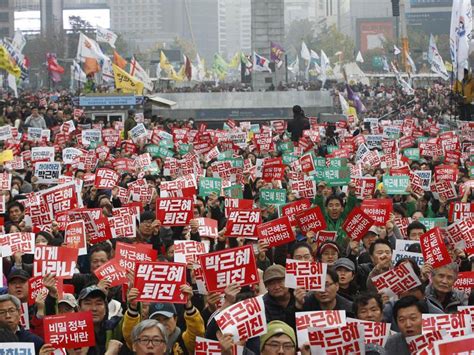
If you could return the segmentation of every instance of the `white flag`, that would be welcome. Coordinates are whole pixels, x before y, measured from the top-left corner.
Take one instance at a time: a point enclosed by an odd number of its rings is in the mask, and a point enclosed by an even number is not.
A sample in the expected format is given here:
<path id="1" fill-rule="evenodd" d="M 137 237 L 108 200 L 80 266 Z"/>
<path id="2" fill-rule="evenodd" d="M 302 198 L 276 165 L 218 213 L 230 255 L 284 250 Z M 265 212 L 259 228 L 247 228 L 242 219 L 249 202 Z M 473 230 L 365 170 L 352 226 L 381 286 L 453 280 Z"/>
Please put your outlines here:
<path id="1" fill-rule="evenodd" d="M 316 60 L 320 58 L 320 57 L 314 50 L 310 50 L 310 54 L 312 59 L 316 59 Z"/>
<path id="2" fill-rule="evenodd" d="M 441 76 L 444 80 L 448 80 L 449 79 L 449 75 L 446 68 L 443 60 L 437 48 L 433 35 L 430 35 L 430 41 L 428 55 L 428 60 L 431 65 L 431 70 Z"/>
<path id="3" fill-rule="evenodd" d="M 82 33 L 80 33 L 79 42 L 78 41 L 77 59 L 81 61 L 85 61 L 85 58 L 94 58 L 100 60 L 107 60 L 109 57 L 105 56 L 97 42 L 89 38 Z"/>
<path id="4" fill-rule="evenodd" d="M 87 77 L 85 73 L 80 66 L 75 60 L 73 60 L 73 64 L 71 67 L 71 69 L 73 73 L 73 80 L 80 82 L 87 82 Z"/>
<path id="5" fill-rule="evenodd" d="M 109 82 L 115 82 L 115 78 L 113 70 L 113 66 L 112 59 L 111 61 L 108 57 L 107 60 L 104 60 L 102 68 L 102 77 L 104 81 Z"/>
<path id="6" fill-rule="evenodd" d="M 161 77 L 161 67 L 160 63 L 158 63 L 156 69 L 156 78 L 158 81 Z"/>
<path id="7" fill-rule="evenodd" d="M 327 70 L 328 70 L 330 66 L 330 62 L 327 56 L 323 50 L 321 50 L 321 69 L 322 75 L 326 76 Z"/>
<path id="8" fill-rule="evenodd" d="M 453 0 L 450 33 L 450 49 L 453 66 L 453 70 L 456 74 L 457 80 L 462 80 L 464 76 L 464 70 L 469 68 L 468 62 L 469 52 L 469 44 L 471 40 L 472 24 L 472 6 L 470 0 Z"/>
<path id="9" fill-rule="evenodd" d="M 305 60 L 309 61 L 311 59 L 311 55 L 309 50 L 304 41 L 302 42 L 301 53 L 301 57 Z"/>
<path id="10" fill-rule="evenodd" d="M 364 63 L 364 60 L 360 51 L 359 51 L 356 58 L 356 62 Z"/>
<path id="11" fill-rule="evenodd" d="M 386 57 L 383 57 L 382 62 L 383 60 L 383 70 L 389 72 L 390 72 L 390 68 Z"/>
<path id="12" fill-rule="evenodd" d="M 399 48 L 397 48 L 394 44 L 394 55 L 399 55 L 401 52 Z"/>
<path id="13" fill-rule="evenodd" d="M 26 40 L 21 31 L 19 30 L 17 30 L 14 35 L 12 42 L 12 45 L 15 50 L 19 53 L 21 53 L 23 49 L 26 44 Z"/>
<path id="14" fill-rule="evenodd" d="M 143 68 L 138 62 L 134 56 L 133 56 L 131 61 L 130 64 L 130 75 L 131 75 L 136 78 L 140 81 L 143 82 L 145 88 L 150 91 L 153 91 L 153 83 L 152 81 L 146 72 Z"/>
<path id="15" fill-rule="evenodd" d="M 348 103 L 344 97 L 340 92 L 339 94 L 339 99 L 342 111 L 342 112 L 344 115 L 348 115 L 349 113 L 349 109 L 350 107 Z"/>
<path id="16" fill-rule="evenodd" d="M 409 64 L 411 68 L 411 72 L 414 73 L 416 73 L 417 69 L 414 61 L 411 56 L 407 53 L 407 58 L 408 64 Z"/>
<path id="17" fill-rule="evenodd" d="M 205 64 L 204 62 L 200 57 L 198 53 L 196 56 L 197 75 L 197 81 L 203 81 L 205 77 L 206 73 L 205 68 Z"/>
<path id="18" fill-rule="evenodd" d="M 295 61 L 291 63 L 288 67 L 288 69 L 291 73 L 295 74 L 295 75 L 299 73 L 300 69 L 299 68 L 299 57 L 297 56 Z"/>
<path id="19" fill-rule="evenodd" d="M 271 73 L 272 71 L 269 66 L 269 62 L 270 63 L 268 59 L 264 57 L 259 55 L 255 52 L 253 54 L 253 70 L 262 72 L 266 71 Z"/>
<path id="20" fill-rule="evenodd" d="M 117 39 L 117 35 L 111 31 L 107 29 L 97 26 L 97 30 L 96 37 L 97 42 L 103 42 L 108 43 L 111 47 L 115 49 L 115 43 Z"/>
<path id="21" fill-rule="evenodd" d="M 14 75 L 10 74 L 8 74 L 8 84 L 10 88 L 11 88 L 14 93 L 15 97 L 18 98 L 17 86 L 16 81 L 16 77 Z"/>

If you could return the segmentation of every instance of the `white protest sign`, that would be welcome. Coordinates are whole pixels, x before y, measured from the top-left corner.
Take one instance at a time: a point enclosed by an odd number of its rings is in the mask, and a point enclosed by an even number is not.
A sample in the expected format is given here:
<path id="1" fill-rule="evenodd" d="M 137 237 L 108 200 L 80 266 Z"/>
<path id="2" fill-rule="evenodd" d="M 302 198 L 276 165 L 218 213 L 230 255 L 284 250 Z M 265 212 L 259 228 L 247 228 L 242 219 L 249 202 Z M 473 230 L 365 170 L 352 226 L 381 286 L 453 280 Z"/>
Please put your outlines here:
<path id="1" fill-rule="evenodd" d="M 35 176 L 38 178 L 37 183 L 42 184 L 53 184 L 58 183 L 61 173 L 61 162 L 37 162 L 35 165 Z"/>

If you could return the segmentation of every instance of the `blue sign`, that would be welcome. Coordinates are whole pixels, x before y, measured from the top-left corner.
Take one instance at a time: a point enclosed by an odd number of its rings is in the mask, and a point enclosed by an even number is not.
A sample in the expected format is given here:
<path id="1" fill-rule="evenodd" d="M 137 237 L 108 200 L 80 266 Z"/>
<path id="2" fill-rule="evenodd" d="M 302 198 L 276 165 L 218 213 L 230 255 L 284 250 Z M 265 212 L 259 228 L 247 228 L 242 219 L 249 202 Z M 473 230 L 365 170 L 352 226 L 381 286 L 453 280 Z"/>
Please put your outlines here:
<path id="1" fill-rule="evenodd" d="M 142 100 L 142 97 L 130 96 L 79 96 L 79 106 L 84 107 L 93 106 L 97 107 L 98 106 L 128 106 L 140 104 Z"/>
<path id="2" fill-rule="evenodd" d="M 452 0 L 412 0 L 410 1 L 411 7 L 423 7 L 448 6 L 452 6 Z"/>

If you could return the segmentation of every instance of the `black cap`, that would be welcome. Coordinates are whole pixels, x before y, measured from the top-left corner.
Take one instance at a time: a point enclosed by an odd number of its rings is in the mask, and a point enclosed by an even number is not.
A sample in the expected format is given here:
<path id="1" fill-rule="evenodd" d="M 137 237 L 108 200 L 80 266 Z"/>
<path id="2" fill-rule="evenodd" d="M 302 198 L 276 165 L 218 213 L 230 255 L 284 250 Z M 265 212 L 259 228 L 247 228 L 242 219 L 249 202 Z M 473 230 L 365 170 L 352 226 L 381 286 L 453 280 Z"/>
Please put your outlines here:
<path id="1" fill-rule="evenodd" d="M 9 282 L 14 279 L 17 278 L 27 281 L 30 279 L 31 275 L 26 271 L 22 269 L 17 269 L 11 272 L 10 272 L 7 278 L 8 283 Z"/>
<path id="2" fill-rule="evenodd" d="M 140 216 L 140 222 L 146 221 L 148 220 L 152 220 L 152 221 L 156 219 L 156 214 L 150 211 L 144 211 Z"/>
<path id="3" fill-rule="evenodd" d="M 77 301 L 79 302 L 89 297 L 94 296 L 98 296 L 106 300 L 107 297 L 104 291 L 100 288 L 96 286 L 90 286 L 85 288 L 79 293 L 79 295 Z"/>

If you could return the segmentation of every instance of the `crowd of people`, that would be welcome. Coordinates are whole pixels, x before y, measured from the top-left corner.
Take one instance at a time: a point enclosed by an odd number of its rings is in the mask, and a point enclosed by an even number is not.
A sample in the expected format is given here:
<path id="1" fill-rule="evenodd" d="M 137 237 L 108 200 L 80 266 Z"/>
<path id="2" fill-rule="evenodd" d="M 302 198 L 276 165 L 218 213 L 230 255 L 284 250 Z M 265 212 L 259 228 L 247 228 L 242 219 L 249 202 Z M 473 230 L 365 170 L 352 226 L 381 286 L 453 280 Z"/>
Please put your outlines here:
<path id="1" fill-rule="evenodd" d="M 191 120 L 173 121 L 145 113 L 144 118 L 131 111 L 125 122 L 94 122 L 74 106 L 68 91 L 25 93 L 18 98 L 5 94 L 0 122 L 2 156 L 11 151 L 13 155 L 0 161 L 3 180 L 9 179 L 1 193 L 3 235 L 34 233 L 34 246 L 68 247 L 65 235 L 73 211 L 101 211 L 97 219 L 114 219 L 116 210 L 129 207 L 135 211 L 132 233 L 96 240 L 87 232 L 86 252 L 78 256 L 73 276 L 59 279 L 51 272 L 37 277 L 34 252 L 8 252 L 8 248 L 2 248 L 3 286 L 0 297 L 0 342 L 33 343 L 37 354 L 51 354 L 61 347 L 68 354 L 264 354 L 317 354 L 311 339 L 301 343 L 297 317 L 300 312 L 343 311 L 345 322 L 354 319 L 374 324 L 387 323 L 391 332 L 379 343 L 363 338 L 366 354 L 410 354 L 409 340 L 426 333 L 423 322 L 425 314 L 457 314 L 462 306 L 474 305 L 474 293 L 456 288 L 458 274 L 474 271 L 474 200 L 473 167 L 474 126 L 456 119 L 449 98 L 450 87 L 436 82 L 430 87 L 407 94 L 397 86 L 352 86 L 365 107 L 356 111 L 356 102 L 348 101 L 357 113 L 345 121 L 329 124 L 305 116 L 303 108 L 295 105 L 293 118 L 282 123 L 266 122 L 257 126 L 229 120 L 222 130 L 212 130 Z M 120 257 L 116 252 L 118 243 L 156 250 L 156 262 L 174 262 L 176 241 L 203 242 L 211 253 L 252 244 L 260 277 L 250 286 L 231 281 L 220 292 L 202 292 L 198 277 L 199 263 L 188 261 L 185 284 L 179 287 L 185 303 L 140 302 L 141 291 L 136 283 L 136 269 L 126 269 L 126 282 L 112 286 L 108 278 L 98 279 L 97 270 Z M 263 238 L 229 237 L 225 187 L 236 187 L 240 190 L 232 198 L 252 201 L 251 209 L 261 211 L 262 224 L 282 217 L 282 207 L 300 200 L 309 200 L 312 207 L 319 206 L 327 232 L 335 232 L 324 240 L 318 230 L 308 230 L 297 224 L 291 225 L 295 238 L 288 243 L 273 247 Z M 235 304 L 262 295 L 267 326 L 265 332 L 249 339 L 238 339 L 238 333 L 224 333 L 215 318 Z M 91 312 L 95 344 L 71 349 L 66 343 L 48 344 L 46 320 L 51 315 L 66 315 L 79 312 Z M 185 175 L 194 183 L 192 219 L 186 225 L 169 226 L 160 218 L 156 200 L 189 190 L 181 184 Z M 390 215 L 386 223 L 373 225 L 356 241 L 343 227 L 350 214 L 366 200 L 390 201 Z M 285 282 L 289 260 L 325 264 L 322 289 L 314 292 L 303 287 L 289 288 Z M 426 224 L 432 219 L 447 221 L 441 229 L 450 260 L 438 268 L 424 260 L 420 239 L 433 227 Z M 345 159 L 352 179 L 335 185 L 297 163 L 308 154 L 314 159 Z M 380 291 L 373 279 L 401 265 L 410 265 L 420 283 L 398 295 Z M 421 194 L 410 183 L 403 194 L 388 194 L 383 178 L 398 169 L 411 173 L 420 170 L 433 172 L 427 187 Z M 55 147 L 55 154 L 47 160 L 61 162 L 61 177 L 52 185 L 40 180 L 29 152 L 36 147 Z M 436 189 L 436 166 L 447 165 L 456 170 L 455 195 L 448 199 Z M 76 195 L 73 205 L 51 206 L 57 201 L 44 199 L 45 191 L 73 180 Z M 379 144 L 371 145 L 367 156 L 379 158 L 367 161 L 359 153 L 370 137 L 384 134 L 383 141 L 395 141 L 394 160 L 380 159 L 389 155 Z M 97 187 L 95 173 L 103 167 L 120 173 L 116 186 Z M 115 133 L 116 139 L 89 145 L 80 131 L 91 129 Z M 267 189 L 285 189 L 285 201 L 280 205 L 264 203 L 261 191 Z M 205 194 L 199 191 L 199 180 L 206 177 L 221 177 L 222 189 Z M 403 155 L 403 149 L 420 147 L 423 142 L 433 143 L 442 152 L 437 155 L 430 151 L 417 157 Z M 283 176 L 271 180 L 262 177 L 262 167 L 275 160 L 285 168 Z M 448 216 L 452 202 L 470 203 L 470 214 L 457 221 Z M 201 235 L 198 219 L 208 218 L 216 221 L 218 233 L 214 239 Z M 464 242 L 453 245 L 447 227 L 465 222 Z M 376 178 L 374 189 L 361 197 L 357 178 Z M 408 251 L 412 257 L 394 258 L 399 241 L 411 241 Z M 41 279 L 45 292 L 38 292 L 30 303 L 33 279 Z M 217 353 L 202 348 L 203 338 L 217 343 Z M 64 161 L 66 148 L 77 148 L 80 152 L 70 160 Z M 138 184 L 146 187 L 146 193 L 138 197 L 130 191 Z M 144 124 L 146 135 L 134 137 L 135 127 Z M 180 181 L 178 191 L 169 191 L 170 181 Z M 443 161 L 453 151 L 459 153 L 454 161 Z M 41 128 L 41 137 L 33 137 L 31 128 Z M 334 353 L 360 353 L 352 347 Z M 255 139 L 260 134 L 272 139 L 263 143 Z M 399 143 L 412 137 L 410 144 L 400 149 Z M 310 188 L 299 189 L 294 182 L 302 182 Z M 39 215 L 33 212 L 39 204 L 44 211 Z M 230 161 L 224 171 L 214 168 Z M 0 245 L 9 243 L 0 234 Z M 340 101 L 335 94 L 335 111 Z M 448 138 L 453 150 L 443 143 Z M 334 92 L 343 92 L 345 88 L 340 86 Z M 474 307 L 468 313 L 474 318 Z M 138 164 L 145 157 L 146 164 Z"/>

